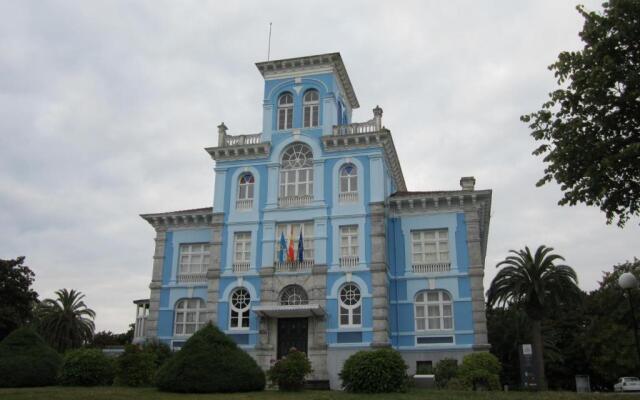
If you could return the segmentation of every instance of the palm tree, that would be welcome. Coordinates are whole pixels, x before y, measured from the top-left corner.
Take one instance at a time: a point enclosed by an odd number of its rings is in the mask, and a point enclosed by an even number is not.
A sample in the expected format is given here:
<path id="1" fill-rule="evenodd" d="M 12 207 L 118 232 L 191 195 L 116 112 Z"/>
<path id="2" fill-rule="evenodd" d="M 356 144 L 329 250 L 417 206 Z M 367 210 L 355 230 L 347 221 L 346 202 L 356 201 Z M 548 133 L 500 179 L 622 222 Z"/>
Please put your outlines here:
<path id="1" fill-rule="evenodd" d="M 46 299 L 38 306 L 38 329 L 51 346 L 62 352 L 70 348 L 77 348 L 92 338 L 95 326 L 93 320 L 95 317 L 95 312 L 87 307 L 82 299 L 86 296 L 80 292 L 75 290 L 62 289 L 55 292 L 57 299 Z"/>
<path id="2" fill-rule="evenodd" d="M 487 294 L 489 306 L 499 306 L 512 305 L 522 307 L 532 324 L 533 360 L 534 368 L 539 379 L 539 387 L 543 390 L 547 388 L 544 372 L 543 349 L 543 341 L 541 329 L 541 323 L 549 307 L 556 307 L 569 300 L 579 299 L 580 290 L 577 285 L 577 276 L 574 270 L 566 265 L 555 265 L 556 260 L 565 260 L 561 255 L 552 254 L 553 248 L 541 245 L 533 255 L 528 247 L 520 251 L 509 250 L 512 254 L 496 265 L 497 268 L 504 266 L 493 280 Z"/>

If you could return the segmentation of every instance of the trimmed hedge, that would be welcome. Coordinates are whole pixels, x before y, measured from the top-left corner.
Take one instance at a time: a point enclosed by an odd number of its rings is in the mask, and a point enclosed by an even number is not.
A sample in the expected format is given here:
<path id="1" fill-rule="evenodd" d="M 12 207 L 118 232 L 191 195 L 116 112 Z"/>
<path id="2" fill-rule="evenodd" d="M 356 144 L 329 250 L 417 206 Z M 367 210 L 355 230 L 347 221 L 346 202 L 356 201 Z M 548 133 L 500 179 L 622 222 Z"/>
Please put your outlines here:
<path id="1" fill-rule="evenodd" d="M 306 354 L 295 349 L 291 349 L 287 356 L 277 361 L 273 367 L 268 372 L 269 379 L 275 384 L 277 384 L 279 389 L 285 391 L 299 391 L 303 389 L 305 381 L 305 377 L 312 372 L 311 364 L 306 355 Z"/>
<path id="2" fill-rule="evenodd" d="M 27 387 L 55 385 L 59 369 L 63 358 L 52 348 L 33 330 L 25 327 L 17 329 L 8 335 L 0 344 L 0 387 Z"/>
<path id="3" fill-rule="evenodd" d="M 124 352 L 116 360 L 116 368 L 115 385 L 138 387 L 143 386 L 152 386 L 156 369 L 156 355 L 150 351 L 144 351 L 139 347 L 135 345 L 127 345 Z"/>
<path id="4" fill-rule="evenodd" d="M 437 388 L 446 388 L 450 380 L 456 377 L 458 370 L 458 364 L 456 359 L 445 358 L 438 362 L 435 367 L 434 371 L 435 379 L 435 384 Z"/>
<path id="5" fill-rule="evenodd" d="M 406 371 L 408 368 L 398 351 L 386 348 L 372 351 L 360 351 L 354 354 L 347 359 L 340 374 L 345 390 L 352 392 L 377 393 L 406 391 L 409 383 L 409 379 Z"/>
<path id="6" fill-rule="evenodd" d="M 241 392 L 263 390 L 265 386 L 265 375 L 255 361 L 220 330 L 209 323 L 190 337 L 180 351 L 178 352 L 161 367 L 156 376 L 157 387 L 162 391 L 192 393 Z"/>
<path id="7" fill-rule="evenodd" d="M 100 349 L 87 348 L 70 351 L 65 354 L 59 380 L 60 385 L 75 386 L 88 386 L 111 385 L 113 382 L 115 373 L 113 360 L 109 359 Z"/>
<path id="8" fill-rule="evenodd" d="M 461 365 L 458 370 L 458 377 L 467 390 L 500 390 L 500 382 L 499 377 L 502 367 L 498 359 L 493 354 L 486 352 L 477 352 L 466 355 Z"/>

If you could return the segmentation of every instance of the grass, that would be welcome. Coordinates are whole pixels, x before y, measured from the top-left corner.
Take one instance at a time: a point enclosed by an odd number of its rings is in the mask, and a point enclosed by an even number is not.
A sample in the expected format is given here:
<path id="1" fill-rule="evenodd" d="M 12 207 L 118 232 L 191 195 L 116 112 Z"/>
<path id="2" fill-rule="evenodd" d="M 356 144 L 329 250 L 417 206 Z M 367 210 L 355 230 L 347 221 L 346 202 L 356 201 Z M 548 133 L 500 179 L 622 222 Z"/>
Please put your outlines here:
<path id="1" fill-rule="evenodd" d="M 375 395 L 363 394 L 352 394 L 336 391 L 306 391 L 298 393 L 286 393 L 274 391 L 228 394 L 180 394 L 160 392 L 153 388 L 103 387 L 84 388 L 80 387 L 46 387 L 38 388 L 0 389 L 0 400 L 29 400 L 36 399 L 59 400 L 146 400 L 193 400 L 285 400 L 365 400 L 379 399 L 402 400 L 551 400 L 589 400 L 603 398 L 602 394 L 595 393 L 587 394 L 579 394 L 568 392 L 550 392 L 538 393 L 516 392 L 462 392 L 414 389 L 406 393 L 382 394 Z M 629 399 L 628 395 L 607 394 L 607 399 Z"/>

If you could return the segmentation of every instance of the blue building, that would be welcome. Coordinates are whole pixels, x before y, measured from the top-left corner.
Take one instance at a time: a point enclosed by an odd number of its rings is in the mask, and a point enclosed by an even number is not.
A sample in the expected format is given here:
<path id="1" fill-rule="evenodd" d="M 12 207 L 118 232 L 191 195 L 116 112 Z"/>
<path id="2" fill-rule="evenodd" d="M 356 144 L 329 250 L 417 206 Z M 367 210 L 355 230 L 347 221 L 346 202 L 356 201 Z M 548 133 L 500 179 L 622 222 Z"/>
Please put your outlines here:
<path id="1" fill-rule="evenodd" d="M 390 130 L 382 125 L 382 109 L 375 107 L 371 121 L 352 123 L 352 110 L 360 106 L 339 52 L 255 64 L 264 78 L 263 123 L 261 134 L 230 135 L 224 123 L 218 127 L 218 145 L 206 149 L 216 163 L 213 207 L 142 215 L 157 231 L 149 300 L 137 301 L 136 341 L 155 338 L 177 349 L 201 326 L 211 320 L 267 369 L 292 347 L 304 350 L 313 362 L 313 380 L 330 382 L 332 388 L 340 388 L 338 374 L 345 359 L 358 350 L 390 346 L 401 352 L 413 374 L 418 366 L 428 366 L 445 357 L 460 359 L 469 352 L 488 349 L 482 280 L 490 216 L 491 190 L 476 190 L 474 177 L 462 177 L 460 191 L 408 191 Z"/>

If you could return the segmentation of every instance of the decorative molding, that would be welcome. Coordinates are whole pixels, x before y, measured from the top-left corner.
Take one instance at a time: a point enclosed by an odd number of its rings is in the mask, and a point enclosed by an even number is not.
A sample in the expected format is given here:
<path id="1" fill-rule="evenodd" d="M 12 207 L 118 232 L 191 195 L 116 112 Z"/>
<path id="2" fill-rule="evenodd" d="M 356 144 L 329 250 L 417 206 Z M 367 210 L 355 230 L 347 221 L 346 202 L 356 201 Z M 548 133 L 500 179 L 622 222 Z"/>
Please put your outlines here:
<path id="1" fill-rule="evenodd" d="M 157 230 L 169 228 L 187 228 L 212 227 L 213 217 L 212 207 L 208 207 L 204 208 L 177 211 L 161 213 L 145 214 L 139 215 Z"/>

